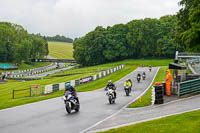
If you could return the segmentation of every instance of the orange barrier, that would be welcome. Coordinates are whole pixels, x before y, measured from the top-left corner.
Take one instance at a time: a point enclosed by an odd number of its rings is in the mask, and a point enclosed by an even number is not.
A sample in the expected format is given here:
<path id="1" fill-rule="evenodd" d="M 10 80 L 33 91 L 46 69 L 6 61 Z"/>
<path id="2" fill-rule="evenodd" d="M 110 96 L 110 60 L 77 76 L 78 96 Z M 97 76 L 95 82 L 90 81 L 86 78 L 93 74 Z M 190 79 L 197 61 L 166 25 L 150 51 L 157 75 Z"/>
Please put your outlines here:
<path id="1" fill-rule="evenodd" d="M 161 85 L 163 83 L 161 82 L 156 82 L 155 85 Z"/>

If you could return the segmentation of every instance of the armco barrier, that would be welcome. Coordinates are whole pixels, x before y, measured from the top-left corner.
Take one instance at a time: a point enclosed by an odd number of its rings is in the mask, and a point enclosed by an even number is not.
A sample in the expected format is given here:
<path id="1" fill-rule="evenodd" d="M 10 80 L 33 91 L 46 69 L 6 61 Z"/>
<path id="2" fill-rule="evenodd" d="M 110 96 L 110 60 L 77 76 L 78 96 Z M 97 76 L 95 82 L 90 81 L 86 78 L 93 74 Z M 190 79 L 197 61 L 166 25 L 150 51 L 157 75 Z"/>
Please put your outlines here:
<path id="1" fill-rule="evenodd" d="M 110 74 L 110 70 L 107 70 L 107 74 L 109 75 Z"/>
<path id="2" fill-rule="evenodd" d="M 48 85 L 45 86 L 44 94 L 52 93 L 53 92 L 52 89 L 52 84 Z"/>
<path id="3" fill-rule="evenodd" d="M 93 80 L 96 80 L 97 79 L 97 75 L 94 75 L 93 78 Z"/>
<path id="4" fill-rule="evenodd" d="M 198 79 L 191 80 L 183 82 L 182 82 L 178 84 L 178 95 L 179 97 L 187 95 L 195 94 L 200 93 L 200 78 Z"/>
<path id="5" fill-rule="evenodd" d="M 71 86 L 75 86 L 75 80 L 71 80 L 73 81 L 70 81 Z"/>
<path id="6" fill-rule="evenodd" d="M 99 76 L 100 79 L 102 77 L 102 73 L 100 71 Z"/>
<path id="7" fill-rule="evenodd" d="M 65 88 L 65 82 L 61 83 L 59 85 L 59 90 L 64 90 Z"/>
<path id="8" fill-rule="evenodd" d="M 106 76 L 106 71 L 104 71 L 103 74 L 103 76 Z"/>
<path id="9" fill-rule="evenodd" d="M 83 77 L 85 78 L 81 78 L 79 83 L 82 84 L 89 82 L 91 79 L 91 77 Z"/>
<path id="10" fill-rule="evenodd" d="M 54 92 L 59 91 L 59 84 L 53 84 L 52 87 L 52 91 Z"/>
<path id="11" fill-rule="evenodd" d="M 90 81 L 93 81 L 94 80 L 93 76 L 90 76 Z"/>
<path id="12" fill-rule="evenodd" d="M 78 86 L 80 84 L 80 80 L 78 79 L 76 80 L 75 81 L 75 86 Z"/>
<path id="13" fill-rule="evenodd" d="M 81 84 L 83 81 L 81 80 L 86 78 L 81 78 L 83 79 L 72 80 L 67 82 L 56 84 L 54 84 L 46 85 L 44 90 L 44 94 L 46 94 L 54 92 L 59 90 L 63 90 L 65 89 L 65 85 L 66 83 L 70 83 L 71 86 L 77 86 Z M 93 76 L 85 77 L 89 79 L 89 81 L 87 82 L 94 80 L 96 80 L 107 75 L 117 71 L 118 70 L 122 69 L 123 67 L 124 69 L 124 65 L 120 65 L 122 66 L 118 66 L 114 68 L 107 70 L 104 71 L 99 73 L 99 74 Z"/>
<path id="14" fill-rule="evenodd" d="M 110 73 L 113 73 L 113 69 L 110 69 Z"/>

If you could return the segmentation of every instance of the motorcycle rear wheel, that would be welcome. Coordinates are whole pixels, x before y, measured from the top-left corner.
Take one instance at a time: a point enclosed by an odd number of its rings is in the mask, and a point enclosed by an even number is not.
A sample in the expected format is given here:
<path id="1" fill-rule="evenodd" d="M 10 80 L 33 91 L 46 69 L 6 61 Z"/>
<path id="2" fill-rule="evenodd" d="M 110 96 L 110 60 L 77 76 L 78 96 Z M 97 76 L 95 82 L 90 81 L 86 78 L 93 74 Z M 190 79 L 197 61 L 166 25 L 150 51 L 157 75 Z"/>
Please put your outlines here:
<path id="1" fill-rule="evenodd" d="M 76 109 L 75 110 L 77 113 L 80 109 L 80 105 L 77 105 Z"/>

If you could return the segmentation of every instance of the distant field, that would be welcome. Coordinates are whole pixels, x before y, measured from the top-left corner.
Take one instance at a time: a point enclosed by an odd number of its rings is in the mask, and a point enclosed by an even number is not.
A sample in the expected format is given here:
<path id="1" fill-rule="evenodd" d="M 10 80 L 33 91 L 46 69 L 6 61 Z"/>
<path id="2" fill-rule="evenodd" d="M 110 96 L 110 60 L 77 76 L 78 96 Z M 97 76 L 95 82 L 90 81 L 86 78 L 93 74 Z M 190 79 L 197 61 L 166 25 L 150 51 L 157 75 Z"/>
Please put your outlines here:
<path id="1" fill-rule="evenodd" d="M 50 42 L 52 41 L 48 42 L 49 52 L 49 56 L 56 57 L 54 58 L 61 59 L 73 59 L 73 45 L 72 43 L 60 42 L 52 42 L 54 41 Z"/>

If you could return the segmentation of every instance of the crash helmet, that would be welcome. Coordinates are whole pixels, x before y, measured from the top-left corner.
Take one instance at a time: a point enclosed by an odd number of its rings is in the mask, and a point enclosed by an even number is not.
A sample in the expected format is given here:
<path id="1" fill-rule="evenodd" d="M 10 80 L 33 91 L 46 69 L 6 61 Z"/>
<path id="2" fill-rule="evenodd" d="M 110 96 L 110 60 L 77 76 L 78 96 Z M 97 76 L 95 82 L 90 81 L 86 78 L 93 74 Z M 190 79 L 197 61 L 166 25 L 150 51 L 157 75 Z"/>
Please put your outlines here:
<path id="1" fill-rule="evenodd" d="M 66 85 L 66 87 L 70 87 L 71 86 L 69 82 L 67 82 Z"/>
<path id="2" fill-rule="evenodd" d="M 109 85 L 111 82 L 112 84 L 112 80 L 108 80 Z"/>

